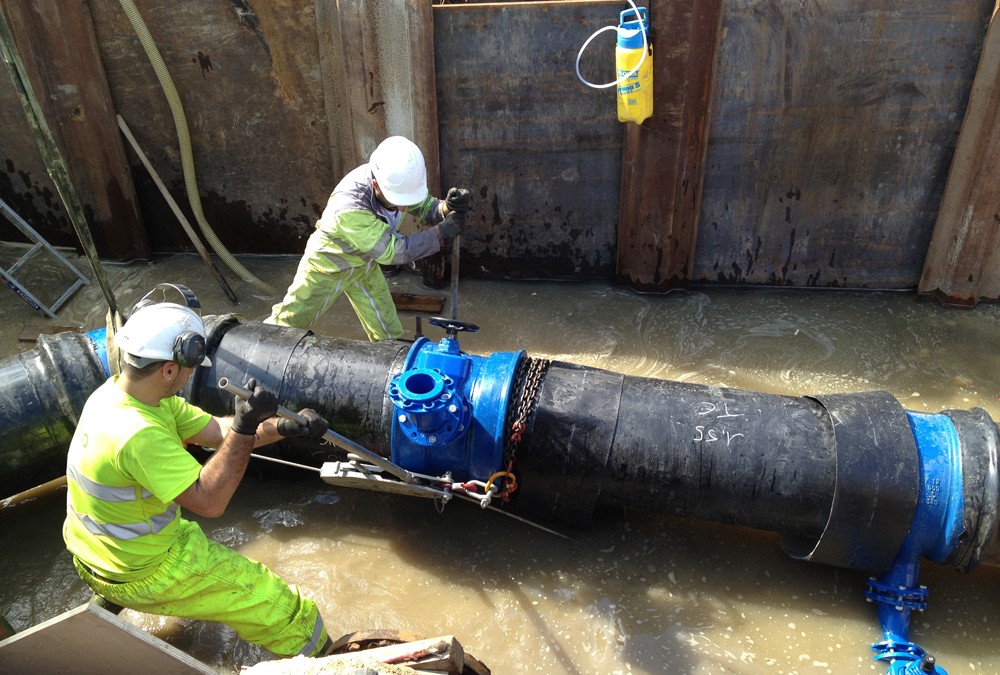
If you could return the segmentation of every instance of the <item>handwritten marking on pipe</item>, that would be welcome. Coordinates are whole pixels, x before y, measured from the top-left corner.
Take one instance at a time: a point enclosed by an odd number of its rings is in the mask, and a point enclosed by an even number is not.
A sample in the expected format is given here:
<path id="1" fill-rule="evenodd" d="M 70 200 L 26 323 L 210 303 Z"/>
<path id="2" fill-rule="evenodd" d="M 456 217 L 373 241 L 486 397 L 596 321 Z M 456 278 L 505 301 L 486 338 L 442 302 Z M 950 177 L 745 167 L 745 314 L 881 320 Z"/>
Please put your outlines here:
<path id="1" fill-rule="evenodd" d="M 693 441 L 710 443 L 719 441 L 724 439 L 727 447 L 737 438 L 746 436 L 742 433 L 733 433 L 726 429 L 718 429 L 697 424 Z M 702 401 L 696 407 L 696 415 L 703 416 L 719 412 L 719 407 L 716 403 Z M 722 401 L 722 414 L 716 414 L 717 419 L 742 417 L 746 414 L 729 412 L 727 401 Z"/>
<path id="2" fill-rule="evenodd" d="M 719 407 L 715 404 L 710 402 L 699 402 L 699 407 L 696 411 L 696 415 L 706 415 L 716 411 Z M 730 413 L 728 409 L 728 402 L 723 400 L 723 414 L 717 416 L 717 418 L 734 417 L 742 417 L 746 414 L 738 413 Z"/>
<path id="3" fill-rule="evenodd" d="M 696 434 L 693 440 L 696 442 L 705 442 L 709 443 L 721 440 L 719 434 L 720 433 L 725 435 L 726 445 L 729 446 L 734 439 L 744 436 L 743 432 L 733 434 L 726 430 L 721 430 L 718 434 L 716 429 L 710 428 L 706 429 L 703 425 L 695 426 Z"/>

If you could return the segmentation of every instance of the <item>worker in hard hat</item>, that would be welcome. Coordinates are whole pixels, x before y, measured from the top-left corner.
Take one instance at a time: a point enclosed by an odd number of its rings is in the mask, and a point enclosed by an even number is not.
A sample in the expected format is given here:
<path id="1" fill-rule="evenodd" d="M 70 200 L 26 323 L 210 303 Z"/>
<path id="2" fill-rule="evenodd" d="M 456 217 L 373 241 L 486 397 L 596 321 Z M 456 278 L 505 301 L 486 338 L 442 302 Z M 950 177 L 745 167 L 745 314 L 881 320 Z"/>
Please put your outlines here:
<path id="1" fill-rule="evenodd" d="M 308 328 L 328 309 L 341 293 L 346 294 L 371 341 L 401 338 L 403 331 L 381 265 L 402 265 L 440 251 L 446 241 L 459 234 L 470 203 L 470 192 L 464 189 L 450 188 L 444 201 L 429 195 L 423 154 L 413 142 L 401 136 L 393 136 L 382 141 L 373 152 L 369 161 L 347 174 L 335 188 L 307 244 L 293 280 L 281 302 L 275 305 L 265 323 Z M 410 213 L 429 228 L 409 236 L 399 233 L 398 228 L 404 213 Z"/>
<path id="2" fill-rule="evenodd" d="M 260 563 L 206 537 L 199 525 L 182 517 L 182 508 L 208 518 L 222 515 L 243 476 L 253 448 L 289 437 L 320 438 L 328 424 L 311 408 L 300 411 L 306 424 L 276 418 L 277 395 L 250 380 L 251 398 L 236 400 L 234 418 L 215 417 L 177 396 L 198 366 L 208 366 L 203 319 L 190 307 L 167 302 L 139 305 L 113 339 L 124 360 L 123 371 L 103 384 L 87 399 L 70 445 L 67 462 L 68 500 L 63 535 L 79 575 L 99 597 L 114 605 L 149 613 L 223 622 L 245 639 L 281 656 L 320 655 L 331 643 L 315 602 Z M 203 466 L 185 449 L 186 442 L 217 450 Z"/>

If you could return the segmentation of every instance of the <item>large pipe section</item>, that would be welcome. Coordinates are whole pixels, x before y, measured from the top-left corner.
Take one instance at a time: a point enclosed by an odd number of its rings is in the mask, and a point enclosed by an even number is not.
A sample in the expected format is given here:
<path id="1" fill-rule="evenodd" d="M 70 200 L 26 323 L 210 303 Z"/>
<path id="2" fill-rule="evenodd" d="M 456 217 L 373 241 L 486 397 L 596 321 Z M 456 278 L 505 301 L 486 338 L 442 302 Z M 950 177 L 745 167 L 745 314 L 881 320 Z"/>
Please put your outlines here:
<path id="1" fill-rule="evenodd" d="M 87 335 L 68 332 L 50 336 L 40 334 L 37 347 L 0 362 L 0 497 L 10 496 L 64 475 L 69 444 L 86 399 L 106 378 L 107 362 L 103 330 Z"/>
<path id="2" fill-rule="evenodd" d="M 598 369 L 532 359 L 521 351 L 481 357 L 461 353 L 457 337 L 464 324 L 442 320 L 448 335 L 440 341 L 362 343 L 223 316 L 206 318 L 211 367 L 199 368 L 183 394 L 214 414 L 231 414 L 234 398 L 217 386 L 222 378 L 241 384 L 251 377 L 278 391 L 279 400 L 290 408 L 313 407 L 328 419 L 337 432 L 418 476 L 474 481 L 518 479 L 508 508 L 522 515 L 584 525 L 598 506 L 631 507 L 775 531 L 787 553 L 799 559 L 864 570 L 875 574 L 866 596 L 879 604 L 884 640 L 874 646 L 880 660 L 943 672 L 908 636 L 910 610 L 923 608 L 927 591 L 916 582 L 922 557 L 964 571 L 973 570 L 997 538 L 997 427 L 983 409 L 926 414 L 907 411 L 887 392 L 793 397 L 622 375 Z M 35 427 L 63 428 L 49 439 L 48 446 L 67 445 L 77 408 L 40 393 L 46 389 L 73 390 L 79 404 L 98 384 L 94 342 L 65 334 L 41 342 L 37 356 L 23 355 L 0 366 L 18 395 L 5 397 L 3 406 L 53 411 L 5 426 L 5 458 L 38 449 Z M 344 457 L 344 452 L 312 442 L 298 441 L 271 446 L 280 458 L 317 466 Z M 31 474 L 32 485 L 58 475 L 50 458 L 51 475 Z M 70 364 L 68 384 L 57 384 Z M 15 468 L 0 467 L 5 477 Z"/>
<path id="3" fill-rule="evenodd" d="M 199 368 L 182 394 L 215 415 L 232 414 L 233 396 L 217 387 L 221 377 L 240 384 L 253 376 L 278 392 L 279 400 L 293 408 L 312 407 L 328 418 L 340 434 L 409 469 L 424 472 L 454 471 L 457 479 L 479 478 L 508 467 L 512 452 L 519 487 L 510 509 L 548 520 L 584 526 L 597 506 L 634 507 L 778 532 L 785 550 L 795 558 L 882 573 L 890 568 L 922 504 L 961 496 L 953 511 L 961 535 L 952 547 L 931 558 L 964 571 L 973 569 L 994 542 L 997 523 L 997 428 L 984 410 L 949 411 L 931 416 L 905 411 L 896 399 L 884 392 L 794 397 L 630 376 L 561 362 L 552 362 L 532 386 L 522 375 L 535 360 L 518 351 L 483 357 L 460 354 L 453 335 L 437 343 L 426 340 L 371 343 L 314 335 L 308 331 L 246 321 L 226 315 L 206 317 L 211 368 Z M 0 362 L 0 442 L 0 491 L 10 494 L 60 476 L 74 423 L 88 395 L 108 376 L 102 330 L 89 335 L 40 336 L 38 348 Z M 460 453 L 446 443 L 416 445 L 413 436 L 427 440 L 427 422 L 402 422 L 395 401 L 437 390 L 441 359 L 460 356 L 471 361 L 452 400 L 465 398 L 474 411 L 467 434 L 482 447 Z M 319 464 L 341 454 L 334 448 L 301 441 L 279 443 L 273 449 L 286 459 Z M 503 432 L 515 409 L 532 409 L 517 445 Z M 417 402 L 433 409 L 426 397 Z"/>

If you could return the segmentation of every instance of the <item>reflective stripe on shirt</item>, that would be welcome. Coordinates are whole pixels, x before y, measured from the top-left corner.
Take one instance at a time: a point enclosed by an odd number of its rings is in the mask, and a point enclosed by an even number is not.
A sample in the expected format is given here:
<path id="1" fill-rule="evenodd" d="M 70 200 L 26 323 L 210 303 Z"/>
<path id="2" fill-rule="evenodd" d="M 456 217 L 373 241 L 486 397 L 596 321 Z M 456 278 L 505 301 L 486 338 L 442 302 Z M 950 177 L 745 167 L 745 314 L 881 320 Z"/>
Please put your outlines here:
<path id="1" fill-rule="evenodd" d="M 122 540 L 134 539 L 141 536 L 159 533 L 176 518 L 179 508 L 177 504 L 171 504 L 165 512 L 153 516 L 147 520 L 131 523 L 102 523 L 87 515 L 78 513 L 68 500 L 67 509 L 80 520 L 88 531 L 96 535 L 103 535 Z M 93 480 L 82 473 L 72 462 L 67 462 L 67 476 L 77 484 L 85 494 L 96 500 L 111 503 L 134 502 L 138 501 L 135 488 L 130 486 L 122 487 L 109 486 Z M 152 493 L 142 488 L 142 499 L 151 497 Z"/>
<path id="2" fill-rule="evenodd" d="M 122 487 L 115 487 L 104 485 L 92 480 L 78 471 L 75 465 L 68 463 L 67 468 L 67 475 L 75 481 L 87 495 L 99 500 L 109 502 L 119 502 L 136 501 L 135 488 L 130 486 Z M 142 499 L 151 497 L 152 493 L 143 488 Z"/>
<path id="3" fill-rule="evenodd" d="M 108 523 L 99 523 L 89 516 L 78 513 L 69 506 L 68 510 L 80 520 L 88 531 L 96 535 L 103 535 L 122 540 L 134 539 L 143 536 L 157 533 L 161 531 L 175 519 L 179 508 L 177 504 L 171 504 L 167 511 L 152 517 L 148 521 L 142 521 L 135 523 L 120 524 Z"/>

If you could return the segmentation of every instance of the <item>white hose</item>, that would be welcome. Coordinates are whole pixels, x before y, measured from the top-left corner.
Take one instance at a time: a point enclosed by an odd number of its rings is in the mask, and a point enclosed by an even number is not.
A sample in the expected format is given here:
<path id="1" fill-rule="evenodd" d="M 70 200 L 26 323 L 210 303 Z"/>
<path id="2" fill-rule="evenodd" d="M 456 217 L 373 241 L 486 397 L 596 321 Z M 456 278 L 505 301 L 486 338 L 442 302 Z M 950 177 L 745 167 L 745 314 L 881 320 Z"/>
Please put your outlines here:
<path id="1" fill-rule="evenodd" d="M 605 26 L 594 32 L 584 43 L 578 53 L 576 61 L 576 73 L 579 80 L 584 84 L 589 87 L 597 89 L 602 89 L 615 86 L 628 79 L 638 72 L 645 58 L 648 51 L 648 46 L 647 31 L 639 14 L 638 8 L 633 0 L 627 0 L 635 13 L 637 19 L 642 33 L 643 51 L 641 58 L 633 70 L 611 82 L 603 84 L 595 84 L 588 81 L 583 77 L 580 71 L 580 60 L 583 53 L 593 39 L 601 33 L 609 30 L 622 31 L 618 26 Z"/>
<path id="2" fill-rule="evenodd" d="M 244 280 L 251 283 L 260 290 L 270 295 L 275 294 L 275 289 L 246 270 L 229 252 L 215 234 L 204 215 L 198 190 L 189 131 L 182 105 L 178 93 L 161 55 L 144 21 L 132 0 L 120 0 L 121 6 L 128 18 L 153 67 L 169 105 L 176 129 L 180 149 L 184 179 L 190 206 L 203 235 L 212 248 L 227 265 L 233 271 Z"/>

